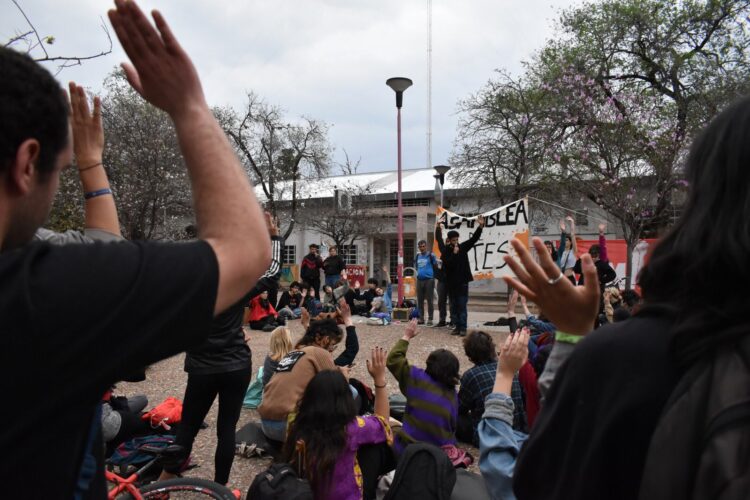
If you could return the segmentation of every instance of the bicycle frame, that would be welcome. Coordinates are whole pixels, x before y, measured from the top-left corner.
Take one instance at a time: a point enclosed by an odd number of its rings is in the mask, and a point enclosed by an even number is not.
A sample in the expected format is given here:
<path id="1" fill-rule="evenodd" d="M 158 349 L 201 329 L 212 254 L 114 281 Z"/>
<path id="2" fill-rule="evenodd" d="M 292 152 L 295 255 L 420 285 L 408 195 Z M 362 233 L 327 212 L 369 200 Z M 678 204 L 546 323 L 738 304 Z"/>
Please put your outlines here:
<path id="1" fill-rule="evenodd" d="M 115 485 L 108 493 L 108 500 L 115 500 L 118 495 L 127 492 L 133 497 L 133 500 L 143 500 L 138 487 L 135 484 L 138 479 L 157 461 L 158 457 L 157 456 L 128 477 L 124 478 L 109 470 L 105 469 L 105 477 L 106 481 Z"/>

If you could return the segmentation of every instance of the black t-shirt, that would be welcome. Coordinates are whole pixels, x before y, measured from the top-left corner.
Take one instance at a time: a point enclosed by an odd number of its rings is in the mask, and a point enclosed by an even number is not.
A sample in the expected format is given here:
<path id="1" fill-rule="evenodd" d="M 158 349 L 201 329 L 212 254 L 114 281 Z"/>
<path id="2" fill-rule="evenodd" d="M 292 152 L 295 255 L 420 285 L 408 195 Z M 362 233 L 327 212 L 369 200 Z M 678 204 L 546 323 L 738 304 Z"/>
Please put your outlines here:
<path id="1" fill-rule="evenodd" d="M 514 474 L 514 490 L 519 500 L 534 499 L 637 499 L 648 446 L 664 406 L 679 379 L 678 369 L 669 353 L 670 320 L 649 315 L 643 312 L 625 322 L 603 326 L 582 340 L 557 374 L 528 440 L 522 448 Z"/>
<path id="2" fill-rule="evenodd" d="M 218 266 L 212 248 L 205 242 L 163 244 L 122 242 L 103 244 L 52 246 L 46 243 L 35 243 L 0 255 L 0 394 L 4 402 L 0 418 L 0 448 L 4 454 L 0 474 L 3 496 L 68 500 L 72 497 L 95 407 L 110 386 L 136 369 L 168 357 L 200 343 L 210 330 L 218 283 Z"/>

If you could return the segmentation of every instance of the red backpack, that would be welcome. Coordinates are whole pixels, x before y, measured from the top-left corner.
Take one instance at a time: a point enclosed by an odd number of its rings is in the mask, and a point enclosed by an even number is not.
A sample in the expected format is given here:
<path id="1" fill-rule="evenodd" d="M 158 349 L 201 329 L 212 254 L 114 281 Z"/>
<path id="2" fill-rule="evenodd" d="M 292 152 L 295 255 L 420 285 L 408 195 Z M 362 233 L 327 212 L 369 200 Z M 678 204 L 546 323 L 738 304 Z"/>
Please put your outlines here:
<path id="1" fill-rule="evenodd" d="M 141 419 L 148 421 L 153 428 L 161 426 L 166 430 L 170 430 L 171 428 L 170 424 L 176 424 L 181 421 L 182 403 L 179 399 L 172 397 L 167 397 L 164 401 L 146 413 L 142 415 Z"/>

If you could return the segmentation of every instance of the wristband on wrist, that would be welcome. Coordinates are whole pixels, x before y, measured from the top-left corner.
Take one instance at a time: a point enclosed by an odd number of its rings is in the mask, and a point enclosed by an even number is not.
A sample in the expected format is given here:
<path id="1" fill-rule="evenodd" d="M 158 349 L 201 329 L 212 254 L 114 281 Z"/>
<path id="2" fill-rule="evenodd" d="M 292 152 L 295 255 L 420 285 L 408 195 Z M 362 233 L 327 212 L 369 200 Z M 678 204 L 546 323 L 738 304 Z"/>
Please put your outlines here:
<path id="1" fill-rule="evenodd" d="M 103 188 L 105 189 L 101 189 L 84 193 L 84 198 L 88 200 L 97 197 L 110 194 L 111 196 L 112 192 L 110 188 Z"/>
<path id="2" fill-rule="evenodd" d="M 98 166 L 102 166 L 103 164 L 102 162 L 98 162 L 94 164 L 83 168 L 78 168 L 79 172 L 81 172 L 92 169 Z"/>
<path id="3" fill-rule="evenodd" d="M 584 338 L 583 336 L 579 335 L 574 335 L 562 332 L 557 329 L 555 337 L 555 340 L 558 341 L 571 344 L 576 344 Z"/>

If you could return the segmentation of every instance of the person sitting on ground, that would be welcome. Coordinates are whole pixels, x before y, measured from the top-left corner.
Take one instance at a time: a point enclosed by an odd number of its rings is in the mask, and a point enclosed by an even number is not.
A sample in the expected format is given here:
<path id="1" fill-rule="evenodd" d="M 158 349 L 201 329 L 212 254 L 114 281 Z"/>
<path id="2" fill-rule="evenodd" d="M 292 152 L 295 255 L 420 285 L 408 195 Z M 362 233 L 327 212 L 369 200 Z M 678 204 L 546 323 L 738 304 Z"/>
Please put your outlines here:
<path id="1" fill-rule="evenodd" d="M 607 284 L 615 280 L 617 276 L 615 270 L 610 266 L 608 261 L 600 260 L 600 250 L 601 248 L 599 244 L 594 244 L 589 247 L 588 252 L 591 256 L 596 266 L 598 278 L 598 282 L 602 292 Z M 573 272 L 579 276 L 578 285 L 583 285 L 585 279 L 581 269 L 581 260 L 578 259 L 573 268 Z"/>
<path id="2" fill-rule="evenodd" d="M 400 390 L 407 400 L 402 429 L 396 432 L 395 449 L 399 455 L 409 444 L 416 442 L 425 442 L 441 447 L 445 445 L 456 445 L 455 433 L 458 415 L 458 401 L 455 387 L 459 381 L 459 361 L 453 353 L 445 349 L 434 350 L 428 356 L 425 369 L 410 365 L 406 356 L 410 342 L 418 333 L 416 319 L 412 319 L 406 326 L 404 334 L 391 350 L 387 359 L 387 367 L 399 383 Z"/>
<path id="3" fill-rule="evenodd" d="M 275 328 L 270 337 L 269 344 L 269 352 L 264 361 L 263 369 L 262 386 L 265 387 L 275 372 L 280 360 L 286 356 L 293 348 L 290 330 L 286 326 Z"/>
<path id="4" fill-rule="evenodd" d="M 302 294 L 300 282 L 295 281 L 290 284 L 288 291 L 283 292 L 276 307 L 278 314 L 288 320 L 291 319 L 299 319 L 301 316 L 301 312 L 305 295 Z"/>
<path id="5" fill-rule="evenodd" d="M 478 446 L 477 426 L 484 412 L 484 405 L 485 399 L 492 391 L 498 361 L 496 347 L 494 342 L 490 335 L 482 331 L 471 331 L 464 339 L 463 344 L 465 354 L 474 365 L 462 375 L 458 395 L 459 404 L 456 437 L 463 442 Z M 525 411 L 524 394 L 517 376 L 513 380 L 511 395 L 515 404 L 515 409 L 513 417 L 513 428 L 522 432 L 528 432 L 527 418 Z"/>
<path id="6" fill-rule="evenodd" d="M 389 424 L 389 406 L 385 375 L 385 350 L 376 346 L 366 364 L 373 381 L 375 394 L 375 414 L 370 416 L 357 416 L 357 407 L 347 380 L 340 371 L 324 370 L 317 373 L 310 381 L 296 406 L 294 419 L 290 423 L 283 455 L 284 461 L 296 466 L 301 463 L 305 478 L 309 480 L 316 499 L 354 500 L 375 498 L 375 492 L 379 476 L 393 469 L 395 462 L 390 446 L 394 440 Z"/>
<path id="7" fill-rule="evenodd" d="M 365 306 L 357 313 L 364 316 L 369 316 L 369 313 L 372 307 L 372 302 L 376 295 L 376 290 L 379 284 L 377 278 L 369 278 L 367 281 L 367 286 L 364 290 L 360 290 L 358 283 L 355 283 L 355 294 L 354 299 L 356 300 L 365 301 Z"/>
<path id="8" fill-rule="evenodd" d="M 393 309 L 392 302 L 392 286 L 387 268 L 385 265 L 382 269 L 384 273 L 385 279 L 380 286 L 375 289 L 375 293 L 369 314 L 370 318 L 367 324 L 380 325 L 390 325 L 392 318 L 391 314 Z"/>
<path id="9" fill-rule="evenodd" d="M 321 303 L 323 312 L 332 312 L 336 310 L 336 306 L 338 302 L 349 290 L 349 285 L 345 269 L 341 274 L 341 279 L 337 281 L 334 285 L 324 284 L 323 291 L 321 294 Z"/>
<path id="10" fill-rule="evenodd" d="M 494 499 L 515 500 L 512 481 L 517 458 L 523 444 L 529 438 L 526 433 L 518 431 L 513 425 L 515 418 L 515 400 L 511 395 L 513 386 L 516 382 L 519 370 L 527 360 L 529 337 L 529 330 L 525 328 L 508 335 L 499 354 L 499 360 L 491 393 L 486 396 L 483 415 L 478 427 L 478 434 L 480 453 L 479 466 L 490 496 Z"/>
<path id="11" fill-rule="evenodd" d="M 622 295 L 617 287 L 609 287 L 604 290 L 603 298 L 604 308 L 604 313 L 600 315 L 600 323 L 611 323 L 623 321 L 629 318 L 631 314 L 629 310 L 625 305 L 622 299 Z"/>
<path id="12" fill-rule="evenodd" d="M 249 325 L 251 329 L 255 330 L 270 331 L 274 330 L 278 326 L 283 326 L 285 323 L 284 319 L 280 317 L 268 299 L 269 292 L 266 290 L 252 299 L 249 304 L 250 308 Z"/>
<path id="13" fill-rule="evenodd" d="M 637 314 L 642 304 L 642 299 L 636 290 L 631 289 L 623 291 L 621 295 L 624 308 L 632 315 Z"/>
<path id="14" fill-rule="evenodd" d="M 261 427 L 265 435 L 272 440 L 284 441 L 287 428 L 287 420 L 312 377 L 320 371 L 340 368 L 348 377 L 348 366 L 352 364 L 359 349 L 356 331 L 351 318 L 351 312 L 343 299 L 339 305 L 347 334 L 346 350 L 335 361 L 331 354 L 342 340 L 343 335 L 335 320 L 329 319 L 311 322 L 307 328 L 303 337 L 298 341 L 293 350 L 280 360 L 273 376 L 264 388 L 263 399 L 258 411 L 261 417 Z"/>

